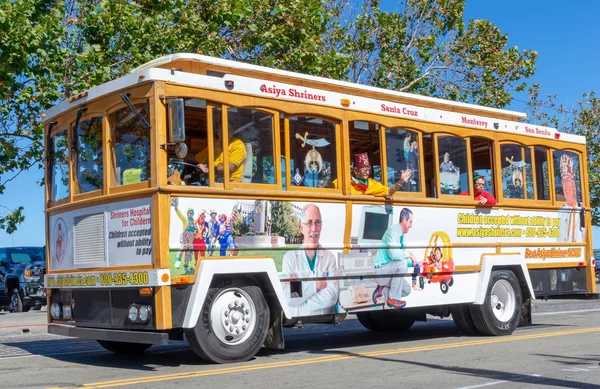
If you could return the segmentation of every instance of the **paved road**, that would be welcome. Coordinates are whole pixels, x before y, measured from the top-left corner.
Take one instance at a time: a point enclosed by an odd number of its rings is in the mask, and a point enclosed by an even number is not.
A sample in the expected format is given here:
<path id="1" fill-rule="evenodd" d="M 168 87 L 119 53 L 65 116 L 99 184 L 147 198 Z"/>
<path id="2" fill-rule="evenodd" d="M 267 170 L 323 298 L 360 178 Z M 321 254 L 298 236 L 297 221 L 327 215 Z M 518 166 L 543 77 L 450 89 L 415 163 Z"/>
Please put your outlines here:
<path id="1" fill-rule="evenodd" d="M 338 387 L 357 388 L 422 388 L 432 387 L 455 388 L 600 388 L 600 301 L 537 301 L 534 307 L 534 324 L 521 327 L 510 337 L 466 337 L 459 334 L 451 321 L 432 318 L 426 323 L 418 323 L 406 333 L 395 335 L 374 333 L 363 329 L 356 320 L 350 319 L 337 326 L 307 326 L 301 329 L 286 329 L 286 351 L 263 350 L 255 360 L 246 363 L 230 365 L 209 365 L 198 360 L 184 342 L 172 342 L 167 346 L 153 346 L 143 358 L 118 356 L 104 350 L 93 341 L 53 336 L 45 333 L 46 312 L 37 311 L 19 314 L 0 314 L 0 388 L 65 388 L 69 387 L 104 388 L 161 388 L 176 386 L 180 388 L 214 387 L 259 388 L 263 389 L 287 387 L 302 388 Z"/>

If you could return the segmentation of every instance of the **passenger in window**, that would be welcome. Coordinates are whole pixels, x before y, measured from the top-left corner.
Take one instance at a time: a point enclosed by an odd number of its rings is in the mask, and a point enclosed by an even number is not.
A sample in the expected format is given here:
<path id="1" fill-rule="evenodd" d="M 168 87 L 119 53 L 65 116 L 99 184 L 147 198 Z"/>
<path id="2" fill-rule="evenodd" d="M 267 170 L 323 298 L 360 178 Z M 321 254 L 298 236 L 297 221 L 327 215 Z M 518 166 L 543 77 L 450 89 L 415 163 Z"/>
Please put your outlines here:
<path id="1" fill-rule="evenodd" d="M 395 184 L 388 188 L 370 177 L 371 167 L 367 153 L 355 154 L 354 165 L 351 180 L 351 194 L 358 194 L 371 195 L 379 197 L 391 196 L 401 188 L 412 176 L 412 171 L 409 167 L 405 171 L 401 171 L 400 178 Z"/>
<path id="2" fill-rule="evenodd" d="M 440 172 L 456 172 L 457 168 L 450 159 L 450 155 L 447 151 L 445 154 L 444 152 L 444 160 L 440 165 Z"/>
<path id="3" fill-rule="evenodd" d="M 418 175 L 417 169 L 419 165 L 419 164 L 418 142 L 416 140 L 412 142 L 409 153 L 408 152 L 407 167 L 408 169 L 412 170 L 415 175 Z M 413 178 L 412 180 L 411 178 L 411 184 L 415 186 L 416 183 Z"/>
<path id="4" fill-rule="evenodd" d="M 241 140 L 232 135 L 231 135 L 228 143 L 230 182 L 241 182 L 247 153 L 245 145 Z M 215 133 L 216 146 L 215 154 L 220 153 L 214 162 L 215 171 L 222 175 L 224 170 L 223 149 L 222 142 L 218 133 Z M 205 149 L 196 154 L 195 158 L 198 163 L 197 167 L 205 173 L 209 172 L 207 164 L 208 158 L 208 148 Z"/>
<path id="5" fill-rule="evenodd" d="M 485 178 L 479 174 L 475 174 L 473 179 L 474 185 L 474 200 L 478 201 L 480 205 L 494 206 L 496 203 L 496 199 L 489 193 L 484 190 L 485 186 Z M 470 192 L 466 191 L 459 194 L 461 195 L 468 196 Z"/>

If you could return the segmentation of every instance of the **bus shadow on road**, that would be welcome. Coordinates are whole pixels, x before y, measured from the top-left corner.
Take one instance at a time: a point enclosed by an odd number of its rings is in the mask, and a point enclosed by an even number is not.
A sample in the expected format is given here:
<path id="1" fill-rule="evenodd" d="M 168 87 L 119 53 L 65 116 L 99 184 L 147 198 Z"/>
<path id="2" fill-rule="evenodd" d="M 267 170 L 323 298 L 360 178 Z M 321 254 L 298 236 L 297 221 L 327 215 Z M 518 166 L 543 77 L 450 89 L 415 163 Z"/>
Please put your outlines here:
<path id="1" fill-rule="evenodd" d="M 355 319 L 347 319 L 340 325 L 307 325 L 301 329 L 291 328 L 285 330 L 285 350 L 262 349 L 258 355 L 284 354 L 293 351 L 321 351 L 329 349 L 363 346 L 372 346 L 402 342 L 431 341 L 439 342 L 445 340 L 482 338 L 482 335 L 471 335 L 460 332 L 451 319 L 436 319 L 428 318 L 427 322 L 417 322 L 408 330 L 404 332 L 376 332 L 366 329 Z M 562 328 L 570 326 L 550 324 L 527 324 L 519 327 L 515 333 L 551 328 Z"/>

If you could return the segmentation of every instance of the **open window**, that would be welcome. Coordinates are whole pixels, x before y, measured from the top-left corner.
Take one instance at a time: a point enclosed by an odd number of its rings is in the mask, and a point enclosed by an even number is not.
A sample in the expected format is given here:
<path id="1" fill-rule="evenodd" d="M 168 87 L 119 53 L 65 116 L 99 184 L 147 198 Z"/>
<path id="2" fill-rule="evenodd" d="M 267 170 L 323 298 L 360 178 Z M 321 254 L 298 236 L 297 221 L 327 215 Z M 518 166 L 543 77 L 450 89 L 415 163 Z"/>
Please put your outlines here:
<path id="1" fill-rule="evenodd" d="M 381 126 L 377 123 L 365 121 L 353 121 L 349 123 L 350 155 L 350 170 L 353 169 L 354 157 L 356 154 L 367 153 L 372 167 L 370 177 L 380 183 L 383 183 L 382 165 L 380 145 L 380 132 Z"/>
<path id="2" fill-rule="evenodd" d="M 471 160 L 473 173 L 482 177 L 485 179 L 485 186 L 483 190 L 493 195 L 495 193 L 494 188 L 493 161 L 493 142 L 489 139 L 481 137 L 470 137 Z"/>

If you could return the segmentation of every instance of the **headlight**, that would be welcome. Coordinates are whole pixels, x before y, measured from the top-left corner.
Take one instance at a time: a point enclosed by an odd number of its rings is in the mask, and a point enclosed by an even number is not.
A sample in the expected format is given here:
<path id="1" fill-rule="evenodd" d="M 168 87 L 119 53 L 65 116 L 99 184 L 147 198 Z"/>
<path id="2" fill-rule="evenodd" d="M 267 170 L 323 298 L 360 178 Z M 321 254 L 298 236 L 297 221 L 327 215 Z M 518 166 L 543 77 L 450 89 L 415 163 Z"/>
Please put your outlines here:
<path id="1" fill-rule="evenodd" d="M 146 322 L 148 319 L 150 315 L 150 308 L 144 305 L 139 308 L 139 319 L 144 322 Z"/>
<path id="2" fill-rule="evenodd" d="M 42 274 L 40 267 L 36 266 L 32 266 L 30 265 L 25 268 L 24 274 L 24 278 L 26 282 L 38 281 Z"/>
<path id="3" fill-rule="evenodd" d="M 129 307 L 128 314 L 128 319 L 133 322 L 137 320 L 138 316 L 138 309 L 137 307 L 132 305 L 132 306 Z"/>

